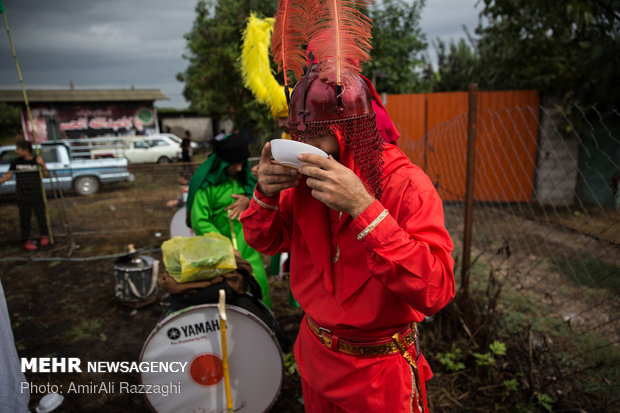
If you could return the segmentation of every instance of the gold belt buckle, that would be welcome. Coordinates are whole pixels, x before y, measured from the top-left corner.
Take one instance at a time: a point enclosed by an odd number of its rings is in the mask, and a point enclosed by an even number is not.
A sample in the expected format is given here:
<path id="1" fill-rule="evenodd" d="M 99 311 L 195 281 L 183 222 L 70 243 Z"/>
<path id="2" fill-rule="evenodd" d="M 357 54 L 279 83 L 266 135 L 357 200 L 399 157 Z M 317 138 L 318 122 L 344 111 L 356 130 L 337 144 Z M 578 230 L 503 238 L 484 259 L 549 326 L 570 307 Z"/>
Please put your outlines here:
<path id="1" fill-rule="evenodd" d="M 332 337 L 333 333 L 329 330 L 325 328 L 317 326 L 318 328 L 318 335 L 321 342 L 321 343 L 329 348 L 331 348 L 332 344 Z M 329 335 L 330 336 L 326 336 L 325 333 Z"/>

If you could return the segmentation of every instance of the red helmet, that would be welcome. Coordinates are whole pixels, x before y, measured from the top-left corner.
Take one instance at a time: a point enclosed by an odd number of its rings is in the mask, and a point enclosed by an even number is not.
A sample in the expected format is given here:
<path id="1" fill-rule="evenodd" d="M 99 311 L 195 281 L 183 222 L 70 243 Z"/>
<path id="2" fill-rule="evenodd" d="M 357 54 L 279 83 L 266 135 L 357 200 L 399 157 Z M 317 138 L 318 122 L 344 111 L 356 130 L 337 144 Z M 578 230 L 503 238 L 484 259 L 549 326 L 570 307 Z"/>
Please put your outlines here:
<path id="1" fill-rule="evenodd" d="M 383 159 L 382 154 L 383 140 L 377 131 L 376 118 L 369 89 L 363 79 L 356 74 L 349 73 L 344 77 L 342 87 L 321 78 L 317 66 L 312 65 L 302 79 L 298 81 L 291 94 L 289 106 L 289 124 L 291 137 L 296 140 L 303 141 L 309 136 L 319 137 L 333 135 L 338 137 L 340 149 L 340 161 L 352 157 L 352 164 L 345 164 L 357 173 L 378 200 L 381 196 L 381 186 Z"/>
<path id="2" fill-rule="evenodd" d="M 356 116 L 374 114 L 370 92 L 365 82 L 359 76 L 352 74 L 343 79 L 343 89 L 340 93 L 336 84 L 324 80 L 319 77 L 318 65 L 313 65 L 312 69 L 297 83 L 291 95 L 289 119 L 291 129 L 296 129 L 303 133 L 306 127 L 312 125 L 316 122 L 333 121 L 342 121 Z"/>

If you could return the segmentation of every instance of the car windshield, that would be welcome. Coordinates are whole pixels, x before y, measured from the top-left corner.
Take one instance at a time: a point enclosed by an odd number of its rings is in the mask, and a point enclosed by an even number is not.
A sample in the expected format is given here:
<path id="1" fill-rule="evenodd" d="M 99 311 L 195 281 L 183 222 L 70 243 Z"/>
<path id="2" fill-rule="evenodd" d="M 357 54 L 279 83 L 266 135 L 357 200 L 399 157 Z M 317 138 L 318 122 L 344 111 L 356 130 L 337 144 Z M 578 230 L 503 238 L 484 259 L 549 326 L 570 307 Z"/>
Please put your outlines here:
<path id="1" fill-rule="evenodd" d="M 151 145 L 149 146 L 168 146 L 168 144 L 165 140 L 161 139 L 151 139 L 146 141 Z"/>
<path id="2" fill-rule="evenodd" d="M 17 158 L 17 154 L 15 150 L 5 150 L 7 151 L 3 151 L 0 155 L 0 164 L 10 164 L 13 159 Z"/>

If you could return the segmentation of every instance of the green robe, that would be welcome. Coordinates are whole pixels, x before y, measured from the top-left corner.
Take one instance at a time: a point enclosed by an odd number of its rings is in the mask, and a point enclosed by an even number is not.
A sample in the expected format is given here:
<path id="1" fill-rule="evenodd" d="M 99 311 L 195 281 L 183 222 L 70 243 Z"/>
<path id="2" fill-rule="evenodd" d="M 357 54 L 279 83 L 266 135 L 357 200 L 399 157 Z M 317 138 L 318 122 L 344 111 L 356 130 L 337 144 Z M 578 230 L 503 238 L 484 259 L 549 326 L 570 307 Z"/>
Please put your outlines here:
<path id="1" fill-rule="evenodd" d="M 196 190 L 191 207 L 191 226 L 197 235 L 214 232 L 232 239 L 228 216 L 226 208 L 234 202 L 233 194 L 239 194 L 246 195 L 243 187 L 237 179 L 226 177 L 217 185 L 210 185 Z M 270 298 L 267 277 L 261 254 L 247 244 L 244 237 L 242 225 L 238 219 L 232 220 L 238 250 L 243 258 L 251 263 L 254 275 L 262 290 L 262 300 L 265 305 L 270 308 Z"/>

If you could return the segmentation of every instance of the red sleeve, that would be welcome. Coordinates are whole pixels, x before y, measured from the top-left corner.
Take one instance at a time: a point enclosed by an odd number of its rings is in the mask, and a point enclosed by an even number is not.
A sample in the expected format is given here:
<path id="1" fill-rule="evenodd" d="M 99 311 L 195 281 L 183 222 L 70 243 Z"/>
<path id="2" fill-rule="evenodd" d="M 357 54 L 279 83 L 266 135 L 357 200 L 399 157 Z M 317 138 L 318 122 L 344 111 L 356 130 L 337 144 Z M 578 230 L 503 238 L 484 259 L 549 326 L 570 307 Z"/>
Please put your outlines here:
<path id="1" fill-rule="evenodd" d="M 377 200 L 351 223 L 351 229 L 358 235 L 358 239 L 372 251 L 368 259 L 369 269 L 373 276 L 416 310 L 428 315 L 434 314 L 442 308 L 454 297 L 455 287 L 453 271 L 454 261 L 451 255 L 453 244 L 444 224 L 443 209 L 441 200 L 435 190 L 418 191 L 410 185 L 403 191 L 404 195 L 397 208 L 392 208 L 398 216 L 394 216 Z"/>
<path id="2" fill-rule="evenodd" d="M 241 214 L 240 219 L 243 226 L 244 236 L 248 245 L 260 252 L 267 255 L 275 255 L 276 253 L 290 251 L 290 245 L 292 218 L 291 209 L 290 211 L 292 193 L 288 190 L 282 192 L 280 196 L 273 198 L 267 197 L 255 189 L 253 196 L 247 209 Z"/>

